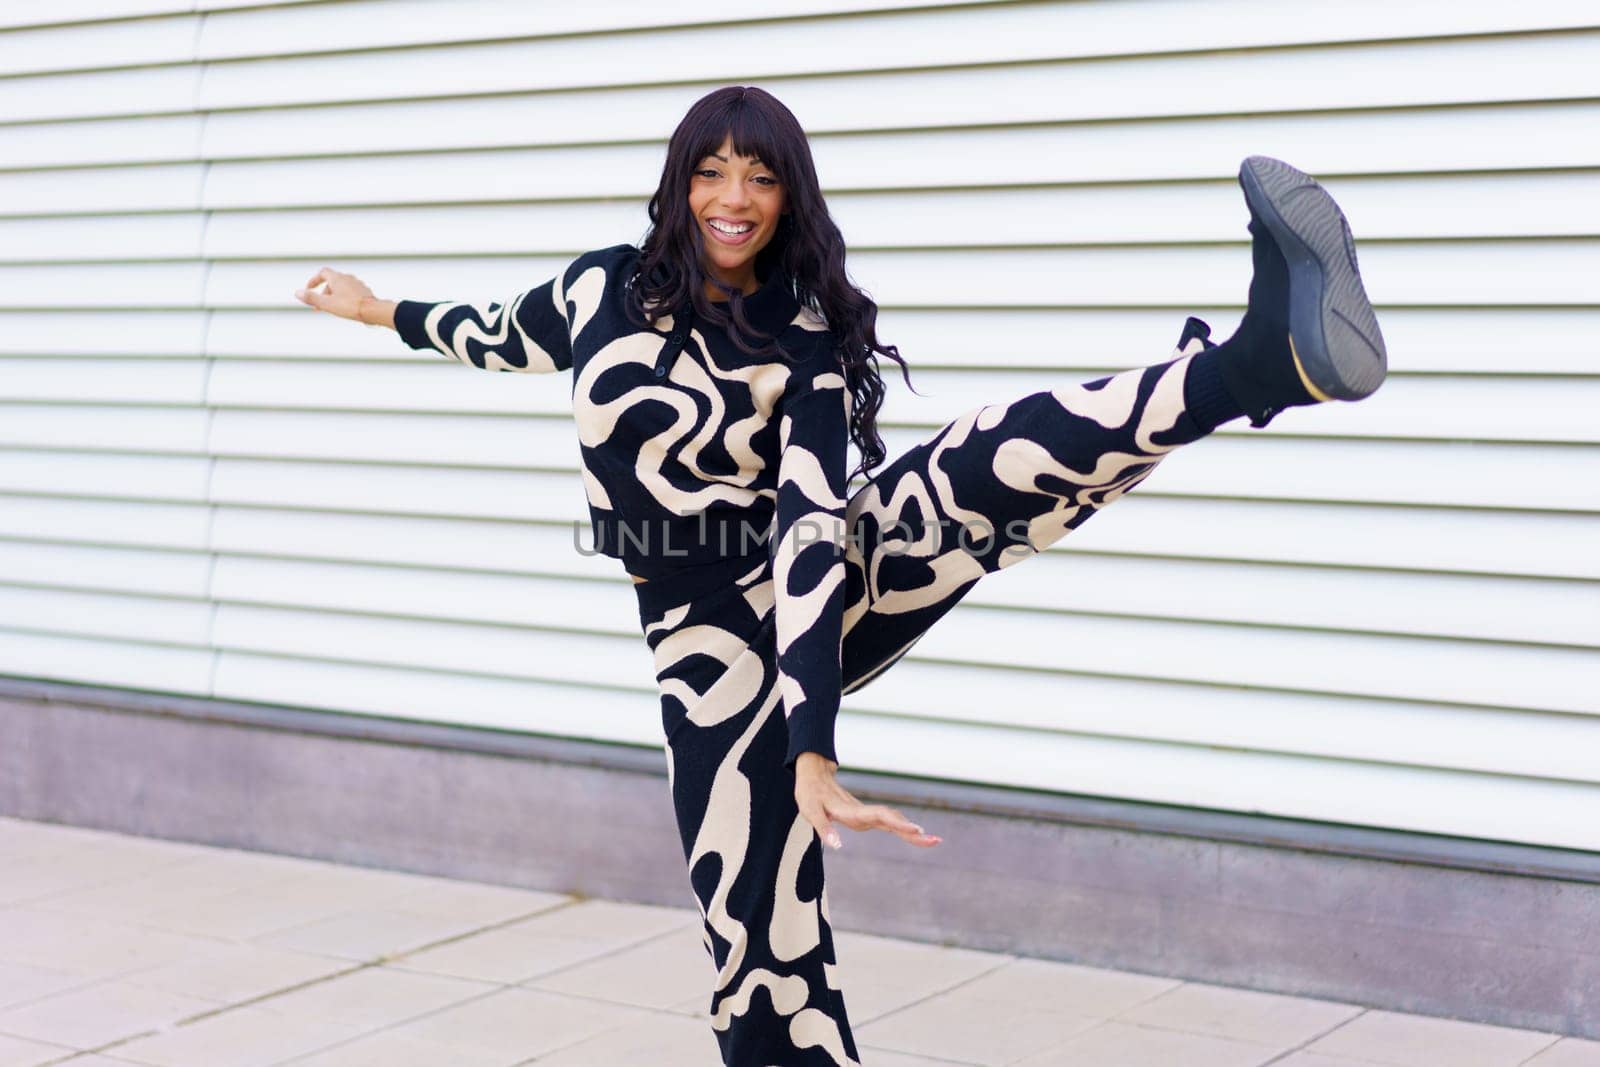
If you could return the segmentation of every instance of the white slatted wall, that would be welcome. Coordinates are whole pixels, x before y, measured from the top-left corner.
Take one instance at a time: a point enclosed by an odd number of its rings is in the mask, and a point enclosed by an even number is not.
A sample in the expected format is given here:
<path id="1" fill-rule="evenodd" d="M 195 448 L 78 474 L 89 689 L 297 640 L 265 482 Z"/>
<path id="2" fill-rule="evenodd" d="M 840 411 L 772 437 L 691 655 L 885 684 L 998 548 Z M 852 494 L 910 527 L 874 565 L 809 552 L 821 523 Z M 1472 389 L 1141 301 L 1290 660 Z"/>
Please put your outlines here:
<path id="1" fill-rule="evenodd" d="M 896 668 L 848 700 L 838 737 L 847 766 L 1600 851 L 1600 44 L 1600 11 L 1592 2 L 1283 4 L 1254 0 L 952 4 L 857 0 L 759 0 L 733 10 L 658 3 L 401 2 L 271 3 L 61 0 L 0 10 L 0 673 L 659 745 L 659 721 L 632 594 L 614 563 L 576 554 L 570 524 L 583 515 L 566 376 L 491 375 L 406 349 L 394 334 L 312 313 L 291 296 L 322 264 L 353 271 L 391 299 L 501 298 L 544 279 L 576 252 L 639 238 L 667 134 L 690 102 L 720 83 L 755 82 L 779 95 L 810 130 L 826 193 L 852 247 L 850 272 L 882 305 L 881 336 L 902 347 L 925 399 L 892 385 L 885 433 L 893 455 L 975 404 L 1168 357 L 1186 314 L 1199 313 L 1224 337 L 1238 320 L 1249 272 L 1245 211 L 1232 177 L 1243 154 L 1276 154 L 1321 176 L 1350 212 L 1393 356 L 1391 381 L 1369 402 L 1287 412 L 1263 432 L 1236 426 L 1171 457 L 1139 490 L 1037 559 L 986 580 Z"/>

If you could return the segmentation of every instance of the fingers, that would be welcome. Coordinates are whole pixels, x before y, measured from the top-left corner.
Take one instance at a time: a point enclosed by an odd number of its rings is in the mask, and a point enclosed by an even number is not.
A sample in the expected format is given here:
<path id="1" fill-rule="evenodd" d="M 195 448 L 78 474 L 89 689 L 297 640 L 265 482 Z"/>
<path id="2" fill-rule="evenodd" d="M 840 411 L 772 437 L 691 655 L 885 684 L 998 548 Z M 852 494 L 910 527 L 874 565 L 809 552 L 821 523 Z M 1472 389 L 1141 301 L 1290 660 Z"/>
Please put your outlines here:
<path id="1" fill-rule="evenodd" d="M 325 295 L 331 295 L 332 281 L 337 273 L 330 268 L 324 266 L 308 280 L 304 288 L 296 290 L 295 295 L 300 301 L 314 308 L 322 308 L 318 300 Z M 326 294 L 316 292 L 314 288 L 325 282 L 329 283 L 330 292 Z"/>
<path id="2" fill-rule="evenodd" d="M 842 840 L 827 815 L 822 813 L 808 819 L 823 843 L 836 850 L 842 847 Z"/>
<path id="3" fill-rule="evenodd" d="M 924 829 L 897 810 L 882 804 L 857 804 L 849 814 L 834 813 L 839 820 L 854 829 L 860 830 L 881 829 L 895 834 L 908 843 L 921 847 L 931 847 L 940 843 L 943 838 L 926 833 Z"/>
<path id="4" fill-rule="evenodd" d="M 797 804 L 801 815 L 813 828 L 821 840 L 830 847 L 838 850 L 842 845 L 842 840 L 832 824 L 826 805 L 811 795 L 797 795 Z"/>
<path id="5" fill-rule="evenodd" d="M 803 785 L 797 788 L 796 799 L 801 815 L 813 828 L 824 844 L 836 850 L 842 847 L 842 841 L 834 824 L 840 823 L 854 830 L 882 829 L 894 833 L 907 843 L 920 847 L 932 847 L 941 843 L 942 838 L 925 832 L 923 828 L 894 809 L 882 804 L 863 804 L 834 782 L 830 788 L 818 791 Z"/>
<path id="6" fill-rule="evenodd" d="M 931 847 L 940 843 L 942 839 L 934 835 L 927 834 L 922 827 L 912 821 L 897 810 L 884 805 L 864 805 L 860 813 L 864 823 L 862 829 L 881 829 L 894 833 L 909 843 L 921 847 Z"/>

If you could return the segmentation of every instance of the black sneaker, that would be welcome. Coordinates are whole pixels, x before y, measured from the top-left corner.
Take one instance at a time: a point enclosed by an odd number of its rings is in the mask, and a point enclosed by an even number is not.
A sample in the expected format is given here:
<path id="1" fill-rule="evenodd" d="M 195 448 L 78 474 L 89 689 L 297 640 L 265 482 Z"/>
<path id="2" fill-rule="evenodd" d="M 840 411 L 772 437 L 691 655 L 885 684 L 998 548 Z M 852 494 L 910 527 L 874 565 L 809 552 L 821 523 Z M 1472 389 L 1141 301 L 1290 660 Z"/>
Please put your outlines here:
<path id="1" fill-rule="evenodd" d="M 1382 384 L 1387 372 L 1386 346 L 1360 277 L 1353 237 L 1343 212 L 1323 187 L 1308 175 L 1274 158 L 1253 155 L 1242 163 L 1238 178 L 1251 214 L 1252 251 L 1255 268 L 1246 315 L 1235 335 L 1223 344 L 1219 369 L 1228 389 L 1256 427 L 1263 426 L 1283 408 L 1337 399 L 1351 401 L 1369 396 Z"/>

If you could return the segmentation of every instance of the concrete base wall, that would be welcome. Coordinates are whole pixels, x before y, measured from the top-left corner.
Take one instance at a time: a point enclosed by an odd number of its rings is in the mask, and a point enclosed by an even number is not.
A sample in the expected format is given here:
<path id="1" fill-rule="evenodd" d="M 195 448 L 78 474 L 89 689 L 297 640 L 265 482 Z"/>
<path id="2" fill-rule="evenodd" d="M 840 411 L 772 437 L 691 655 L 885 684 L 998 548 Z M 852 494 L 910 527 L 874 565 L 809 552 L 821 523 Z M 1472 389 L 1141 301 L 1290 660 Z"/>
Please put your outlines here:
<path id="1" fill-rule="evenodd" d="M 913 849 L 887 833 L 845 834 L 845 849 L 827 856 L 830 903 L 834 925 L 847 929 L 1600 1039 L 1600 854 L 863 774 L 842 770 L 839 781 L 859 797 L 895 805 L 946 839 L 936 850 Z M 0 679 L 0 812 L 10 816 L 516 886 L 692 908 L 661 752 L 479 729 Z"/>

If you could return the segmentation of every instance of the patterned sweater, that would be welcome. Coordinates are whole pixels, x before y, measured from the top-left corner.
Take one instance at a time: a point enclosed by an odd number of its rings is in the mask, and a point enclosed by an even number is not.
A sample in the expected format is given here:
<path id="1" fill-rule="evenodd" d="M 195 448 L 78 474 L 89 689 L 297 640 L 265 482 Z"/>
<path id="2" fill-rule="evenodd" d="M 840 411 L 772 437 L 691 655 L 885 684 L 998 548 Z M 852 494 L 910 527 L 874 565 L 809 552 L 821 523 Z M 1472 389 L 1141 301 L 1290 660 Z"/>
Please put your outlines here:
<path id="1" fill-rule="evenodd" d="M 840 649 L 845 575 L 843 553 L 851 395 L 833 353 L 834 338 L 817 312 L 799 305 L 787 275 L 778 267 L 742 302 L 746 317 L 795 361 L 754 357 L 739 350 L 723 330 L 698 322 L 687 304 L 648 329 L 627 320 L 622 303 L 642 253 L 627 243 L 585 253 L 566 263 L 555 277 L 502 301 L 484 303 L 399 301 L 394 312 L 397 332 L 410 348 L 431 350 L 481 369 L 540 373 L 573 370 L 572 400 L 594 546 L 652 583 L 693 568 L 707 574 L 731 565 L 740 573 L 769 560 L 773 575 L 778 682 L 789 732 L 788 764 L 808 750 L 836 761 L 833 734 L 841 693 Z"/>

